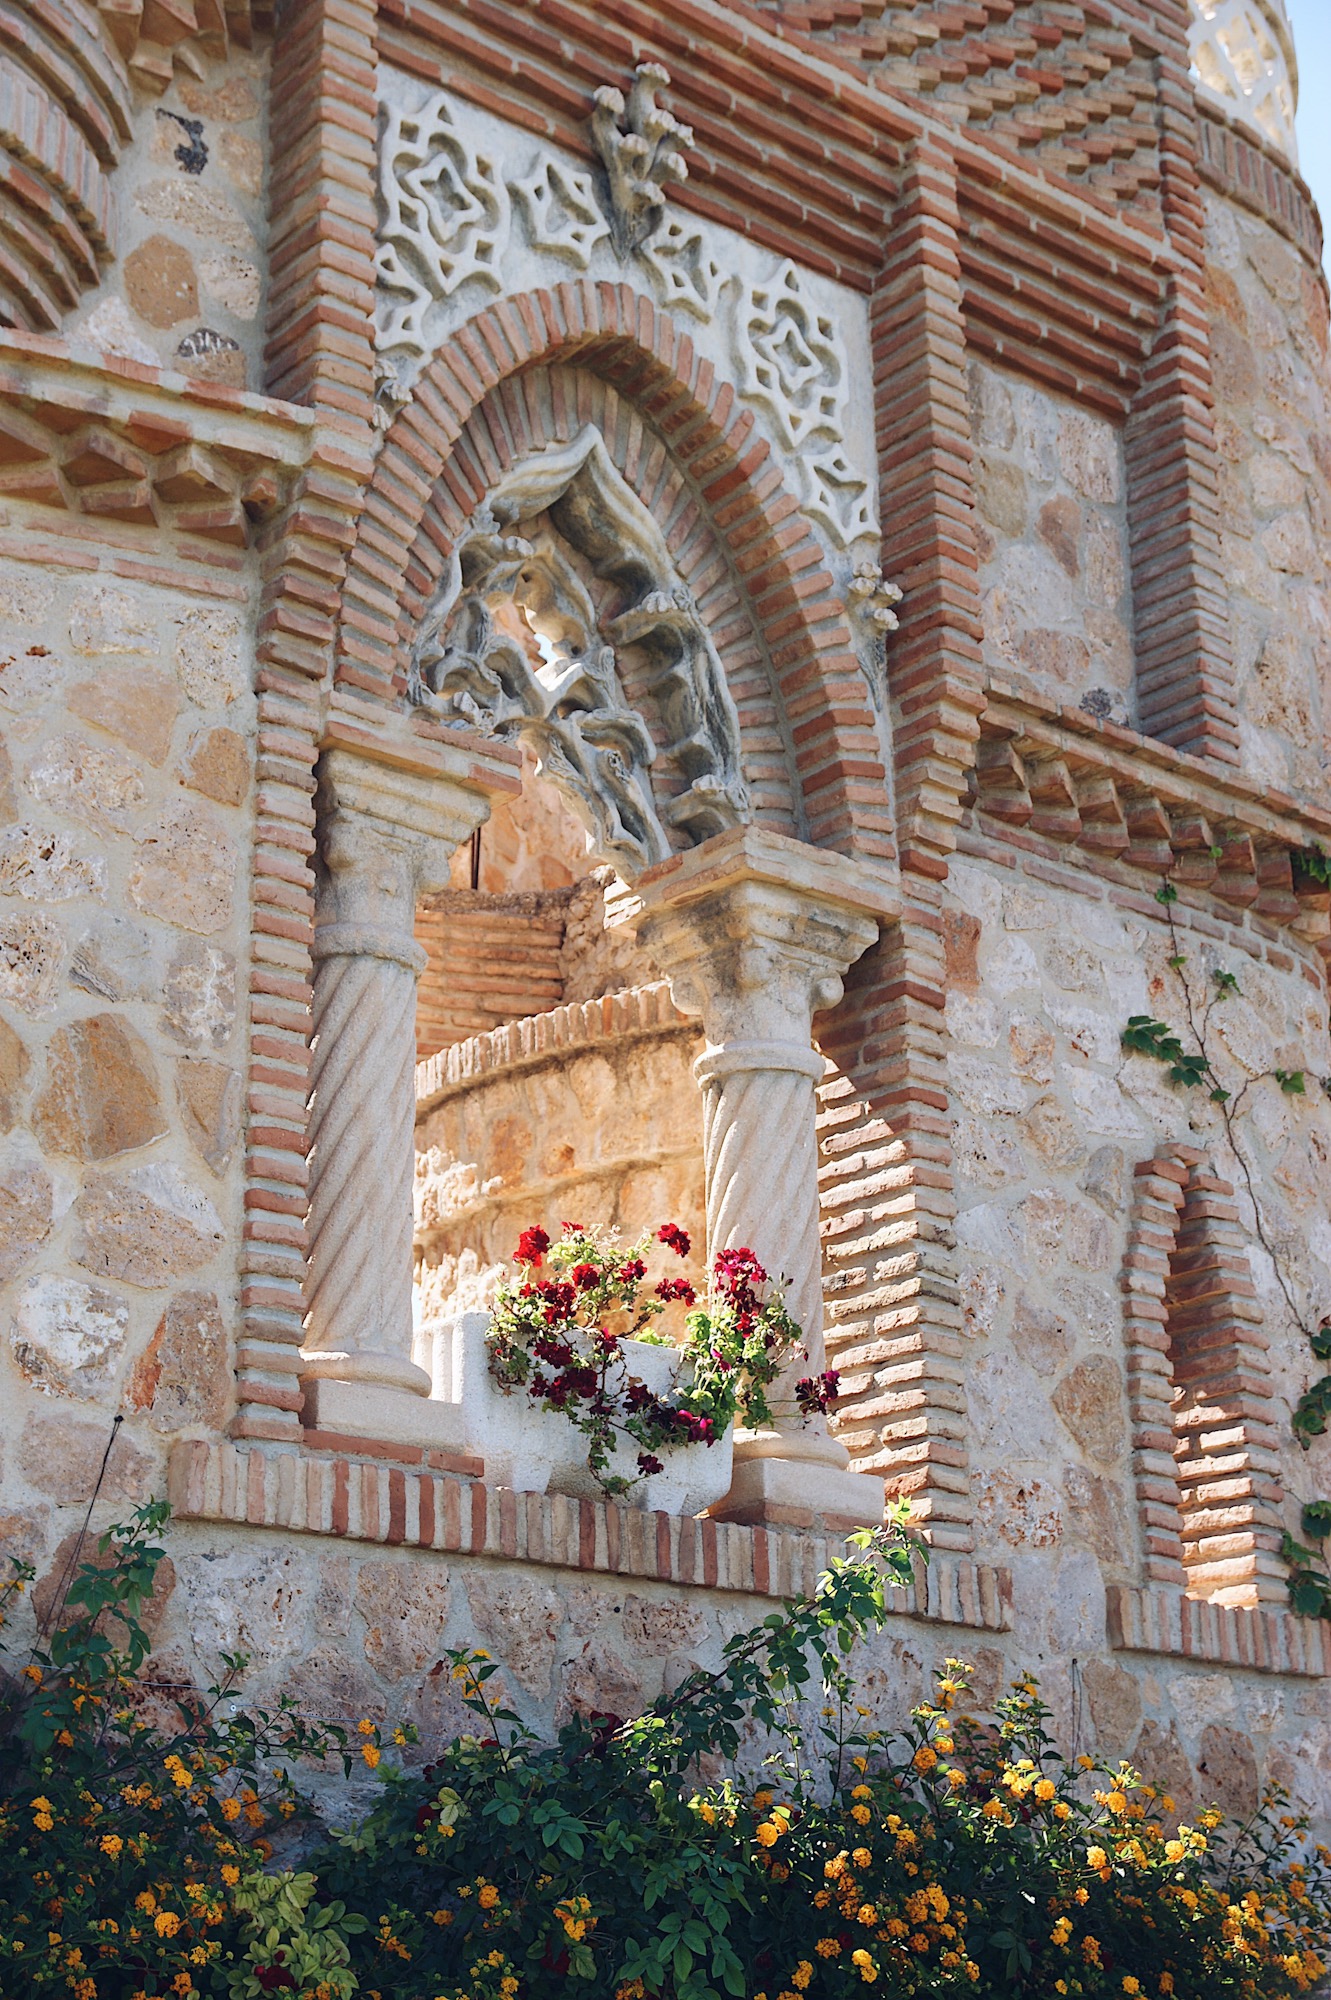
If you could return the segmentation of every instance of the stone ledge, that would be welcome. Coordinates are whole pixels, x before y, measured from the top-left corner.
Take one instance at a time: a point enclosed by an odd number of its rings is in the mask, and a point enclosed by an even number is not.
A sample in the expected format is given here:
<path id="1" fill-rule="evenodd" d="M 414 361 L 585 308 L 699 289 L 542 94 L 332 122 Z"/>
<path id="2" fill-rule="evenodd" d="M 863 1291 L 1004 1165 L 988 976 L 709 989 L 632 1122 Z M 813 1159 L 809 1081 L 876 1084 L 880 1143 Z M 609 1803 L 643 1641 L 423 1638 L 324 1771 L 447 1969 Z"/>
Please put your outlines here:
<path id="1" fill-rule="evenodd" d="M 230 1444 L 192 1441 L 178 1445 L 171 1454 L 168 1491 L 177 1518 L 291 1530 L 377 1544 L 437 1550 L 562 1568 L 642 1577 L 685 1586 L 733 1590 L 780 1599 L 809 1591 L 844 1544 L 839 1538 L 773 1530 L 553 1496 L 523 1494 L 450 1475 L 302 1450 L 244 1450 Z M 910 1589 L 888 1592 L 889 1613 L 983 1631 L 1011 1629 L 1011 1575 L 1001 1568 L 937 1554 Z"/>
<path id="2" fill-rule="evenodd" d="M 1139 1588 L 1112 1585 L 1106 1594 L 1110 1642 L 1116 1650 L 1161 1654 L 1265 1673 L 1319 1678 L 1331 1672 L 1331 1625 L 1275 1609 L 1224 1606 L 1186 1597 L 1182 1591 L 1165 1587 Z"/>

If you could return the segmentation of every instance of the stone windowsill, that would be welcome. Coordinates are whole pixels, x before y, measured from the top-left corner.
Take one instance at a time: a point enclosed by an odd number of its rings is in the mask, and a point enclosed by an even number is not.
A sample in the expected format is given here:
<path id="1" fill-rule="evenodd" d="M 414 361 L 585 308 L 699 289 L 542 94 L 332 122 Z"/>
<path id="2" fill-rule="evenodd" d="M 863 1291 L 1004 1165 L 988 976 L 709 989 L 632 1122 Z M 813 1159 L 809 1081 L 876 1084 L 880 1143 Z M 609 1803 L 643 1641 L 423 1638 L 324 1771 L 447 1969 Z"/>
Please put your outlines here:
<path id="1" fill-rule="evenodd" d="M 836 1537 L 669 1515 L 619 1504 L 514 1492 L 454 1473 L 306 1449 L 279 1450 L 195 1441 L 178 1444 L 171 1456 L 168 1491 L 179 1520 L 225 1522 L 569 1569 L 642 1577 L 683 1586 L 732 1590 L 779 1599 L 808 1592 L 845 1543 Z M 909 1589 L 888 1592 L 889 1613 L 984 1631 L 1011 1629 L 1011 1574 L 999 1567 L 937 1553 Z"/>

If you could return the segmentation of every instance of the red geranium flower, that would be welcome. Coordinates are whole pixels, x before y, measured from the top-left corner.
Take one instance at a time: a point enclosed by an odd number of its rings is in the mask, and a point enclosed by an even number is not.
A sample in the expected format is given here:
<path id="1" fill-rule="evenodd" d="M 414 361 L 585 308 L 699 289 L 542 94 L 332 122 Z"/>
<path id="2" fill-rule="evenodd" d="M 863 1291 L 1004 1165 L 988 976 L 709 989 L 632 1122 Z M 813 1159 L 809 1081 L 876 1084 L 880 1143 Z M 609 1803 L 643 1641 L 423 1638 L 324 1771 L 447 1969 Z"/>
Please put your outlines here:
<path id="1" fill-rule="evenodd" d="M 697 1295 L 695 1289 L 687 1278 L 673 1278 L 659 1281 L 655 1287 L 656 1295 L 665 1302 L 681 1301 L 690 1305 L 695 1304 Z"/>
<path id="2" fill-rule="evenodd" d="M 520 1235 L 514 1261 L 525 1264 L 539 1266 L 550 1246 L 550 1239 L 547 1232 L 539 1226 L 533 1226 L 524 1230 Z"/>
<path id="3" fill-rule="evenodd" d="M 672 1249 L 681 1257 L 688 1256 L 691 1246 L 689 1234 L 673 1222 L 661 1226 L 657 1232 L 657 1239 Z"/>
<path id="4" fill-rule="evenodd" d="M 570 1277 L 573 1284 L 581 1289 L 588 1289 L 593 1287 L 599 1282 L 600 1274 L 596 1266 L 589 1262 L 581 1262 L 571 1268 Z"/>

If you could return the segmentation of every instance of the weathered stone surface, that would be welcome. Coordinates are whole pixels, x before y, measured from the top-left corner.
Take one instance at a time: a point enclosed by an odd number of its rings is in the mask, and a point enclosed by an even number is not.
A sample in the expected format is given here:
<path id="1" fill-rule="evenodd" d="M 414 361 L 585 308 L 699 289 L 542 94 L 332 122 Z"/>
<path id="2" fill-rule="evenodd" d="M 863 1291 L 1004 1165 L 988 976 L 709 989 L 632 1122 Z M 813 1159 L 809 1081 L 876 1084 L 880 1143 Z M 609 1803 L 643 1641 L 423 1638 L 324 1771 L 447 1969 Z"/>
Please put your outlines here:
<path id="1" fill-rule="evenodd" d="M 277 1539 L 241 1541 L 223 1533 L 180 1568 L 174 1608 L 197 1656 L 209 1670 L 219 1664 L 222 1653 L 245 1652 L 255 1677 L 274 1667 L 287 1673 L 307 1652 L 310 1613 L 318 1590 L 318 1567 L 307 1548 Z"/>
<path id="2" fill-rule="evenodd" d="M 198 283 L 193 258 L 182 245 L 157 232 L 138 245 L 124 260 L 123 269 L 126 296 L 133 309 L 150 325 L 165 330 L 191 317 L 198 311 Z"/>
<path id="3" fill-rule="evenodd" d="M 177 177 L 169 180 L 153 182 L 138 192 L 135 205 L 149 218 L 176 224 L 187 230 L 231 248 L 253 251 L 253 240 L 250 230 L 224 195 L 193 180 Z"/>
<path id="4" fill-rule="evenodd" d="M 231 123 L 246 123 L 259 116 L 260 102 L 252 82 L 245 75 L 230 75 L 221 85 L 209 86 L 183 72 L 177 79 L 181 98 L 188 112 L 208 119 Z"/>
<path id="5" fill-rule="evenodd" d="M 223 726 L 198 733 L 190 742 L 181 765 L 181 783 L 224 805 L 237 806 L 243 802 L 249 786 L 250 758 L 244 739 L 235 731 Z"/>
<path id="6" fill-rule="evenodd" d="M 77 736 L 67 734 L 52 741 L 29 769 L 27 784 L 35 797 L 66 814 L 103 829 L 125 830 L 146 801 L 145 785 L 136 763 L 122 752 L 107 745 L 94 745 Z"/>
<path id="7" fill-rule="evenodd" d="M 129 879 L 129 894 L 138 908 L 163 920 L 207 936 L 223 928 L 231 918 L 237 863 L 236 845 L 214 816 L 202 810 L 181 804 L 169 808 L 138 837 L 139 862 Z"/>
<path id="8" fill-rule="evenodd" d="M 200 275 L 205 296 L 243 319 L 252 319 L 257 311 L 262 289 L 261 274 L 254 263 L 233 253 L 205 257 L 200 266 Z"/>
<path id="9" fill-rule="evenodd" d="M 156 644 L 156 626 L 154 614 L 148 602 L 126 590 L 98 582 L 80 591 L 70 612 L 70 642 L 77 653 L 94 656 L 129 653 L 152 653 Z"/>
<path id="10" fill-rule="evenodd" d="M 1083 1669 L 1084 1684 L 1098 1740 L 1107 1754 L 1116 1757 L 1130 1755 L 1143 1712 L 1140 1686 L 1136 1677 L 1115 1661 L 1098 1659 L 1087 1662 Z"/>
<path id="11" fill-rule="evenodd" d="M 90 1399 L 103 1397 L 118 1373 L 129 1317 L 127 1301 L 108 1290 L 71 1278 L 49 1274 L 35 1274 L 26 1279 L 18 1293 L 10 1333 L 12 1352 L 25 1378 L 47 1393 Z"/>
<path id="12" fill-rule="evenodd" d="M 469 1577 L 468 1596 L 473 1619 L 485 1642 L 529 1694 L 545 1698 L 550 1692 L 564 1605 L 558 1594 L 541 1580 L 517 1578 L 498 1586 L 491 1578 Z"/>
<path id="13" fill-rule="evenodd" d="M 31 1061 L 24 1041 L 8 1023 L 0 1018 L 0 1134 L 8 1132 L 20 1119 L 26 1082 L 31 1066 Z"/>
<path id="14" fill-rule="evenodd" d="M 18 818 L 18 808 L 14 790 L 11 761 L 6 745 L 0 740 L 0 825 L 10 825 Z"/>
<path id="15" fill-rule="evenodd" d="M 990 1544 L 995 1540 L 1011 1548 L 1046 1549 L 1055 1545 L 1062 1537 L 1062 1520 L 1059 1493 L 1048 1481 L 1037 1476 L 1022 1477 L 999 1468 L 977 1477 L 976 1521 Z"/>
<path id="16" fill-rule="evenodd" d="M 19 1440 L 17 1459 L 24 1477 L 36 1489 L 62 1505 L 86 1505 L 96 1488 L 111 1434 L 111 1421 L 93 1422 L 62 1412 L 35 1409 L 27 1418 Z M 138 1505 L 150 1497 L 159 1468 L 122 1425 L 110 1442 L 100 1494 L 102 1501 Z"/>
<path id="17" fill-rule="evenodd" d="M 1216 1802 L 1228 1813 L 1240 1819 L 1246 1818 L 1257 1808 L 1259 1789 L 1259 1771 L 1251 1738 L 1236 1728 L 1221 1723 L 1210 1723 L 1202 1731 L 1197 1762 L 1199 1788 L 1208 1802 Z"/>
<path id="18" fill-rule="evenodd" d="M 137 332 L 123 299 L 107 295 L 78 324 L 70 338 L 76 347 L 90 348 L 102 356 L 108 355 L 156 366 L 160 360 L 157 353 Z"/>
<path id="19" fill-rule="evenodd" d="M 181 1041 L 197 1046 L 209 1043 L 218 1048 L 225 1044 L 234 1029 L 236 1017 L 236 965 L 231 955 L 192 939 L 179 947 L 169 966 L 164 986 L 163 1012 L 168 1029 Z"/>
<path id="20" fill-rule="evenodd" d="M 199 380 L 218 382 L 240 388 L 245 387 L 247 376 L 245 356 L 238 340 L 207 325 L 196 328 L 179 342 L 176 350 L 177 364 L 183 372 Z"/>
<path id="21" fill-rule="evenodd" d="M 70 1155 L 84 1161 L 103 1160 L 145 1145 L 170 1130 L 161 1102 L 153 1057 L 142 1039 L 118 1017 L 103 1013 L 58 1030 L 51 1040 L 45 1088 L 34 1107 L 34 1130 L 48 1152 Z"/>
<path id="22" fill-rule="evenodd" d="M 0 911 L 0 1000 L 8 1001 L 25 1013 L 35 1017 L 47 1011 L 56 999 L 64 947 L 63 933 L 44 915 Z"/>
<path id="23" fill-rule="evenodd" d="M 1070 1465 L 1063 1470 L 1063 1486 L 1069 1524 L 1103 1564 L 1117 1572 L 1130 1575 L 1135 1565 L 1138 1542 L 1131 1508 L 1125 1488 L 1116 1481 L 1093 1474 L 1083 1467 Z"/>
<path id="24" fill-rule="evenodd" d="M 0 1170 L 0 1282 L 19 1272 L 49 1235 L 53 1218 L 53 1187 L 50 1177 L 39 1163 L 18 1161 Z"/>
<path id="25" fill-rule="evenodd" d="M 107 876 L 104 859 L 80 853 L 72 837 L 22 822 L 0 833 L 0 895 L 10 895 L 45 904 L 70 900 L 84 895 L 105 896 Z"/>
<path id="26" fill-rule="evenodd" d="M 79 939 L 71 960 L 69 975 L 71 985 L 113 1001 L 148 997 L 160 991 L 151 936 L 139 926 L 122 917 L 107 914 Z"/>
<path id="27" fill-rule="evenodd" d="M 233 613 L 211 608 L 192 611 L 180 621 L 175 651 L 176 669 L 185 692 L 195 704 L 204 709 L 227 705 L 246 690 L 248 681 L 241 649 L 241 622 Z"/>
<path id="28" fill-rule="evenodd" d="M 1127 1442 L 1126 1419 L 1123 1397 L 1123 1373 L 1118 1363 L 1103 1355 L 1092 1355 L 1072 1369 L 1053 1392 L 1053 1405 L 1064 1424 L 1088 1456 L 1101 1465 L 1112 1466 L 1122 1458 Z"/>
<path id="29" fill-rule="evenodd" d="M 651 1658 L 677 1654 L 695 1654 L 709 1636 L 708 1622 L 694 1603 L 672 1599 L 653 1599 L 632 1595 L 625 1598 L 623 1608 L 623 1635 L 635 1653 Z"/>
<path id="30" fill-rule="evenodd" d="M 1201 1799 L 1195 1773 L 1179 1739 L 1177 1729 L 1172 1722 L 1166 1727 L 1151 1718 L 1142 1725 L 1133 1754 L 1134 1763 L 1148 1779 L 1173 1800 L 1175 1810 L 1170 1819 L 1187 1818 Z"/>
<path id="31" fill-rule="evenodd" d="M 578 1658 L 570 1662 L 561 1673 L 557 1717 L 560 1723 L 578 1714 L 586 1718 L 611 1717 L 626 1718 L 641 1712 L 648 1700 L 641 1673 L 636 1664 L 628 1661 L 615 1649 L 588 1646 Z"/>
<path id="32" fill-rule="evenodd" d="M 146 1348 L 133 1367 L 126 1391 L 126 1406 L 145 1411 L 155 1429 L 167 1432 L 191 1426 L 205 1426 L 215 1431 L 224 1423 L 229 1401 L 230 1375 L 226 1331 L 217 1298 L 211 1291 L 189 1290 L 175 1295 L 168 1304 Z"/>
<path id="33" fill-rule="evenodd" d="M 67 1596 L 69 1585 L 81 1568 L 108 1569 L 116 1559 L 113 1551 L 99 1552 L 96 1537 L 74 1530 L 62 1539 L 45 1571 L 33 1585 L 32 1599 L 35 1616 L 41 1625 L 59 1611 Z M 157 1565 L 152 1590 L 141 1606 L 138 1617 L 151 1638 L 160 1628 L 175 1587 L 176 1571 L 171 1557 L 165 1554 Z"/>
<path id="34" fill-rule="evenodd" d="M 221 1223 L 212 1205 L 173 1164 L 157 1163 L 89 1182 L 74 1207 L 81 1227 L 73 1252 L 75 1261 L 87 1270 L 154 1289 L 198 1269 L 215 1255 L 223 1240 Z"/>
<path id="35" fill-rule="evenodd" d="M 240 1074 L 226 1065 L 198 1058 L 179 1057 L 176 1063 L 176 1088 L 184 1128 L 194 1148 L 215 1172 L 220 1172 L 231 1155 L 240 1133 L 242 1097 Z"/>
<path id="36" fill-rule="evenodd" d="M 97 725 L 131 747 L 153 767 L 161 766 L 169 755 L 173 730 L 180 703 L 179 691 L 169 676 L 151 667 L 118 666 L 107 670 L 104 678 L 79 683 L 69 694 L 70 709 L 84 720 Z"/>
<path id="37" fill-rule="evenodd" d="M 234 185 L 243 193 L 259 196 L 263 190 L 264 157 L 262 149 L 257 141 L 241 134 L 227 132 L 222 135 L 219 148 L 220 157 Z"/>
<path id="38" fill-rule="evenodd" d="M 365 1655 L 377 1672 L 391 1682 L 422 1673 L 437 1660 L 444 1647 L 444 1630 L 450 1602 L 449 1578 L 436 1565 L 419 1562 L 372 1561 L 362 1564 L 356 1577 L 355 1604 L 365 1621 Z"/>

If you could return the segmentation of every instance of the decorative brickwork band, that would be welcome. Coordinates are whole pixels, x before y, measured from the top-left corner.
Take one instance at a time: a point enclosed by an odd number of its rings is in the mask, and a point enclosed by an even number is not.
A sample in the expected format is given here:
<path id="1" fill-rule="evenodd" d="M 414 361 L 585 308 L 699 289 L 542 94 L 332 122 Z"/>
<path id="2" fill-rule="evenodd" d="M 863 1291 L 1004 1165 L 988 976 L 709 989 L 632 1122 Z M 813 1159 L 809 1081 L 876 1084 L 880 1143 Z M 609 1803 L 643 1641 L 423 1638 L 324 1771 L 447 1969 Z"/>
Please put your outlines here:
<path id="1" fill-rule="evenodd" d="M 1137 1166 L 1123 1286 L 1134 1469 L 1147 1577 L 1163 1584 L 1184 1584 L 1193 1596 L 1236 1606 L 1284 1599 L 1286 1586 L 1279 1563 L 1281 1487 L 1277 1439 L 1268 1409 L 1272 1393 L 1258 1307 L 1230 1185 L 1210 1172 L 1199 1149 L 1179 1144 Z"/>
<path id="2" fill-rule="evenodd" d="M 1237 764 L 1238 736 L 1227 586 L 1221 548 L 1214 404 L 1204 272 L 1204 215 L 1197 166 L 1199 140 L 1182 9 L 1176 22 L 1160 9 L 1160 26 L 1167 39 L 1159 70 L 1161 204 L 1175 259 L 1154 344 L 1127 424 L 1125 439 L 1140 724 L 1143 730 L 1193 753 Z"/>
<path id="3" fill-rule="evenodd" d="M 809 1592 L 844 1545 L 840 1537 L 773 1531 L 765 1527 L 636 1509 L 621 1504 L 515 1492 L 424 1465 L 407 1450 L 387 1458 L 365 1443 L 359 1456 L 317 1451 L 247 1450 L 192 1440 L 176 1447 L 171 1460 L 168 1491 L 178 1519 L 225 1522 L 466 1556 L 654 1580 L 681 1588 L 720 1589 L 780 1599 Z M 1011 1573 L 996 1566 L 935 1556 L 918 1574 L 913 1589 L 888 1588 L 888 1614 L 1000 1633 L 1012 1625 Z"/>
<path id="4" fill-rule="evenodd" d="M 1180 1590 L 1157 1586 L 1143 1590 L 1111 1584 L 1106 1595 L 1110 1644 L 1117 1650 L 1169 1656 L 1204 1663 L 1270 1674 L 1284 1674 L 1320 1678 L 1331 1672 L 1331 1630 L 1324 1621 L 1300 1618 L 1270 1606 L 1242 1608 L 1190 1598 Z"/>

